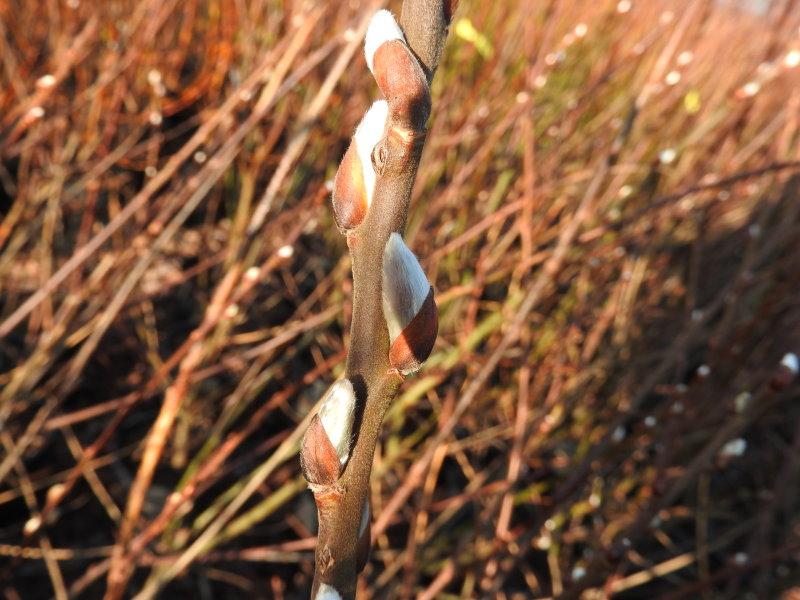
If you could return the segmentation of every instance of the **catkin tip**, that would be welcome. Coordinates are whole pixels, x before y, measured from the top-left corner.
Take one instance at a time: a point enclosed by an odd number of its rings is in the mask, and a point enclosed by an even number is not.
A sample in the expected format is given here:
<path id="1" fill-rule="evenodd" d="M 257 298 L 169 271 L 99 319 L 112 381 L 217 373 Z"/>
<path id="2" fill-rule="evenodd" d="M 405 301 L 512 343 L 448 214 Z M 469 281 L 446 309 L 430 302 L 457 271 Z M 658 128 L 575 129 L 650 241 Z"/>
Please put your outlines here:
<path id="1" fill-rule="evenodd" d="M 319 416 L 323 427 L 331 443 L 336 450 L 340 463 L 344 466 L 349 456 L 350 446 L 356 399 L 352 383 L 347 379 L 343 379 L 334 383 L 326 394 L 319 411 Z"/>
<path id="2" fill-rule="evenodd" d="M 383 100 L 375 101 L 366 113 L 357 127 L 354 136 L 356 151 L 360 162 L 366 196 L 366 203 L 367 209 L 371 204 L 375 187 L 376 175 L 372 160 L 372 151 L 384 136 L 389 113 L 389 108 L 387 102 Z"/>
<path id="3" fill-rule="evenodd" d="M 373 61 L 375 53 L 380 46 L 384 43 L 396 39 L 405 41 L 402 31 L 391 12 L 385 9 L 377 11 L 373 16 L 370 22 L 366 33 L 364 49 L 367 64 L 371 72 L 373 71 Z"/>
<path id="4" fill-rule="evenodd" d="M 342 597 L 337 590 L 328 584 L 322 583 L 319 587 L 315 596 L 314 595 L 314 600 L 342 600 Z"/>

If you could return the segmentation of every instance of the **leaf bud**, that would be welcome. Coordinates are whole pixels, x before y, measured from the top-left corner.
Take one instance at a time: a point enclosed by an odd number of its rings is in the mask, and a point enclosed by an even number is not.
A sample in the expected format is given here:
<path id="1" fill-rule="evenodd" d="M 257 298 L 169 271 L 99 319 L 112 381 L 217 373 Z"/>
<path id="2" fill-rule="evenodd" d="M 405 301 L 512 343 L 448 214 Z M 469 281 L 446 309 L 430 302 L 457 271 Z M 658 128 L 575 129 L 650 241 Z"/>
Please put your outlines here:
<path id="1" fill-rule="evenodd" d="M 365 217 L 373 198 L 376 179 L 376 174 L 372 159 L 372 151 L 385 134 L 389 108 L 385 100 L 374 102 L 359 124 L 335 176 L 332 196 L 333 210 L 338 226 L 345 231 L 351 230 L 360 224 Z"/>
<path id="2" fill-rule="evenodd" d="M 346 378 L 334 383 L 326 393 L 318 413 L 313 417 L 301 443 L 301 467 L 308 482 L 316 485 L 332 485 L 338 479 L 349 456 L 356 398 L 352 383 Z"/>
<path id="3" fill-rule="evenodd" d="M 389 361 L 393 368 L 406 375 L 419 369 L 422 363 L 430 356 L 438 331 L 438 310 L 435 303 L 433 289 L 426 277 L 417 259 L 398 233 L 392 233 L 389 238 L 385 247 L 383 261 L 383 307 L 389 333 L 390 343 Z"/>
<path id="4" fill-rule="evenodd" d="M 387 10 L 378 10 L 372 18 L 368 27 L 365 39 L 365 55 L 367 63 L 388 103 L 392 121 L 405 130 L 423 131 L 431 109 L 430 93 L 427 79 L 421 65 L 408 46 L 401 30 L 391 13 Z"/>

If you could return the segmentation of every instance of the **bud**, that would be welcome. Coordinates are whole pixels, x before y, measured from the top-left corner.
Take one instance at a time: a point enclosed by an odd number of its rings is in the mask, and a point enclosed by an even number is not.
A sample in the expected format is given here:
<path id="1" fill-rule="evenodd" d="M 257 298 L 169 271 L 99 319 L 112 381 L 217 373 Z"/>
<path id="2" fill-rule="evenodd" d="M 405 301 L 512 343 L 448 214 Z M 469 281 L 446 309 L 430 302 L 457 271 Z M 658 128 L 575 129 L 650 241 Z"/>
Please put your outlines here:
<path id="1" fill-rule="evenodd" d="M 40 515 L 35 515 L 27 520 L 24 525 L 23 529 L 23 533 L 26 537 L 30 536 L 39 531 L 42 525 L 42 519 Z"/>
<path id="2" fill-rule="evenodd" d="M 786 353 L 783 357 L 770 382 L 771 386 L 776 390 L 783 390 L 792 384 L 797 377 L 800 366 L 800 361 L 795 353 Z"/>
<path id="3" fill-rule="evenodd" d="M 787 53 L 784 59 L 784 63 L 785 67 L 790 68 L 794 68 L 800 65 L 800 50 L 794 49 Z"/>
<path id="4" fill-rule="evenodd" d="M 408 248 L 399 234 L 392 232 L 386 244 L 383 260 L 383 306 L 390 339 L 389 363 L 404 375 L 417 371 L 422 363 L 429 356 L 434 344 L 438 329 L 438 311 L 433 298 L 433 290 L 415 256 Z"/>
<path id="5" fill-rule="evenodd" d="M 38 105 L 30 108 L 26 114 L 26 121 L 31 122 L 41 118 L 45 115 L 45 111 L 43 107 Z"/>
<path id="6" fill-rule="evenodd" d="M 321 583 L 313 600 L 342 600 L 342 597 L 336 589 L 329 585 L 324 583 Z"/>
<path id="7" fill-rule="evenodd" d="M 746 452 L 747 446 L 746 440 L 742 438 L 737 438 L 726 443 L 719 451 L 719 456 L 724 459 L 728 459 L 742 456 Z"/>
<path id="8" fill-rule="evenodd" d="M 374 75 L 374 62 L 375 56 L 379 48 L 385 43 L 397 40 L 405 44 L 405 38 L 403 33 L 391 12 L 385 9 L 380 9 L 374 14 L 371 19 L 365 36 L 364 49 L 366 61 L 369 69 Z"/>
<path id="9" fill-rule="evenodd" d="M 309 426 L 302 439 L 300 455 L 301 469 L 306 480 L 311 484 L 332 486 L 340 476 L 341 466 L 335 448 L 332 444 L 323 427 L 319 415 L 314 415 Z"/>
<path id="10" fill-rule="evenodd" d="M 351 381 L 344 379 L 334 383 L 326 393 L 319 411 L 313 418 L 302 440 L 300 457 L 303 473 L 309 483 L 320 485 L 332 485 L 338 479 L 349 456 L 351 437 L 355 406 L 355 394 Z"/>
<path id="11" fill-rule="evenodd" d="M 797 375 L 800 368 L 800 362 L 796 354 L 792 353 L 786 353 L 783 357 L 780 363 L 782 367 L 788 370 L 795 375 Z"/>
<path id="12" fill-rule="evenodd" d="M 36 82 L 36 87 L 40 89 L 46 89 L 54 86 L 56 82 L 56 78 L 51 74 L 46 74 L 39 78 Z"/>
<path id="13" fill-rule="evenodd" d="M 427 79 L 420 64 L 407 45 L 402 32 L 392 14 L 387 10 L 378 10 L 371 19 L 365 38 L 365 53 L 366 61 L 389 105 L 393 121 L 404 128 L 416 131 L 423 130 L 430 112 L 430 94 Z"/>
<path id="14" fill-rule="evenodd" d="M 66 491 L 66 486 L 62 483 L 56 483 L 47 490 L 46 497 L 46 501 L 48 505 L 54 505 L 61 501 Z"/>
<path id="15" fill-rule="evenodd" d="M 389 107 L 385 101 L 377 101 L 369 109 L 357 127 L 350 145 L 338 169 L 334 182 L 332 198 L 334 213 L 338 226 L 345 231 L 354 228 L 362 222 L 372 201 L 375 185 L 376 175 L 372 161 L 372 151 L 385 135 Z"/>
<path id="16" fill-rule="evenodd" d="M 336 450 L 337 455 L 341 464 L 345 464 L 349 455 L 352 429 L 356 400 L 355 393 L 352 383 L 347 379 L 343 379 L 334 383 L 328 391 L 325 396 L 318 414 L 321 420 L 324 429 L 330 441 Z"/>

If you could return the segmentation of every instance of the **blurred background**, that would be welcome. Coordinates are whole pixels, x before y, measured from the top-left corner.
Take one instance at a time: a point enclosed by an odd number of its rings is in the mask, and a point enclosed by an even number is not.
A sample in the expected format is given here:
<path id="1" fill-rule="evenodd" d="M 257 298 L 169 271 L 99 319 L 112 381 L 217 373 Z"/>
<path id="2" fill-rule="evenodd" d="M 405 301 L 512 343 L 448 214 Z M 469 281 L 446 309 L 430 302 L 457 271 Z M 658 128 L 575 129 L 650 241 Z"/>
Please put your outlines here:
<path id="1" fill-rule="evenodd" d="M 800 6 L 792 0 L 733 2 L 706 0 L 462 0 L 433 89 L 433 115 L 412 201 L 407 238 L 436 288 L 441 333 L 424 370 L 405 382 L 387 417 L 372 472 L 373 551 L 360 585 L 361 598 L 799 598 L 800 389 L 791 352 L 800 352 Z M 350 312 L 349 258 L 328 206 L 332 179 L 356 124 L 377 93 L 360 49 L 367 18 L 382 3 L 251 0 L 0 0 L 0 591 L 5 599 L 102 598 L 123 514 L 138 515 L 123 560 L 134 567 L 127 598 L 304 598 L 312 582 L 316 508 L 299 470 L 297 444 L 312 406 L 344 368 Z M 132 489 L 140 464 L 149 462 L 152 479 Z M 158 417 L 156 444 L 143 446 Z"/>

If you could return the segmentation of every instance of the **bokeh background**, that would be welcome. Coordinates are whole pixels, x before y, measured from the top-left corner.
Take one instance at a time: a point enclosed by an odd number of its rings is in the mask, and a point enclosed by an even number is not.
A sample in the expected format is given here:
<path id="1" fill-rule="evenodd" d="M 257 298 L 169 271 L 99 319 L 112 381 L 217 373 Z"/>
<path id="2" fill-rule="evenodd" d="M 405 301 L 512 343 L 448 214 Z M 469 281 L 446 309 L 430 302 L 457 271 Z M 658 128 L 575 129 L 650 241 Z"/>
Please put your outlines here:
<path id="1" fill-rule="evenodd" d="M 799 598 L 800 391 L 785 354 L 800 351 L 800 8 L 795 1 L 725 2 L 710 0 L 462 0 L 433 89 L 434 110 L 412 201 L 407 238 L 436 288 L 441 331 L 433 354 L 420 374 L 406 380 L 388 414 L 376 457 L 372 487 L 374 550 L 361 582 L 362 598 Z M 252 0 L 1 0 L 0 15 L 0 593 L 5 599 L 102 598 L 109 561 L 148 434 L 161 410 L 174 416 L 152 482 L 137 495 L 142 504 L 129 598 L 143 590 L 163 598 L 303 598 L 312 580 L 316 510 L 298 468 L 297 442 L 315 402 L 344 369 L 350 313 L 349 259 L 329 206 L 330 184 L 357 122 L 377 93 L 360 49 L 366 20 L 380 3 Z"/>

